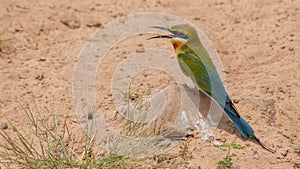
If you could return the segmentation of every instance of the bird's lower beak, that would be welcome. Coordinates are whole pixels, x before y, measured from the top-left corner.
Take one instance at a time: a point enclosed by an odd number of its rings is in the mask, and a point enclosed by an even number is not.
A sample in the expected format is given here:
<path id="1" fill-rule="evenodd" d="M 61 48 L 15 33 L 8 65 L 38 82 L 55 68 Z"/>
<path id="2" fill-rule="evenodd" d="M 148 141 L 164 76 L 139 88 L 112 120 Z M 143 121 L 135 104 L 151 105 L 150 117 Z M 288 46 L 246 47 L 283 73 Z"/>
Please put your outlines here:
<path id="1" fill-rule="evenodd" d="M 174 35 L 159 35 L 157 36 L 153 36 L 155 37 L 148 38 L 148 40 L 151 39 L 162 38 L 166 38 L 170 39 L 174 37 Z M 172 33 L 172 31 L 168 28 L 157 26 L 152 26 L 149 28 L 154 28 L 164 30 Z"/>
<path id="2" fill-rule="evenodd" d="M 152 39 L 161 38 L 166 38 L 170 39 L 174 36 L 170 35 L 160 35 L 156 36 L 148 38 L 148 40 Z"/>

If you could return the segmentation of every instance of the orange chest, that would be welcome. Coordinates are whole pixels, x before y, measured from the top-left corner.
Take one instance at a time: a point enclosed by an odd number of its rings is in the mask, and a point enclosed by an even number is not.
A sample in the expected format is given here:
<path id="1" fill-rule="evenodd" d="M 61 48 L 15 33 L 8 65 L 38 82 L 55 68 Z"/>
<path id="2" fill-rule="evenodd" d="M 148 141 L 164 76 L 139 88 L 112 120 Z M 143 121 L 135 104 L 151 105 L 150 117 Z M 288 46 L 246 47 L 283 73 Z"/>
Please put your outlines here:
<path id="1" fill-rule="evenodd" d="M 180 48 L 184 43 L 183 41 L 175 39 L 172 39 L 171 42 L 175 51 L 176 54 Z"/>

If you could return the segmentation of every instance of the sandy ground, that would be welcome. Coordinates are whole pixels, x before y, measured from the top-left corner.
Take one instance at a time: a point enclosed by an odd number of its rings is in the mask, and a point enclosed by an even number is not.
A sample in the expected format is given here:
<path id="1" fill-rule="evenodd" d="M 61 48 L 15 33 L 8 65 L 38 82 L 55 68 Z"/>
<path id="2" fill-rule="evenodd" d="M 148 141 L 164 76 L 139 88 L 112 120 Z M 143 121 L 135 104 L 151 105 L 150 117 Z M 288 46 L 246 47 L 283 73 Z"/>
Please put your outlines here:
<path id="1" fill-rule="evenodd" d="M 277 154 L 271 154 L 252 142 L 242 139 L 238 132 L 225 116 L 215 134 L 215 139 L 233 141 L 246 146 L 246 150 L 236 151 L 238 157 L 233 158 L 234 166 L 238 168 L 300 168 L 300 158 L 293 150 L 300 142 L 300 103 L 300 64 L 299 60 L 300 48 L 300 2 L 291 0 L 265 1 L 258 1 L 250 2 L 245 0 L 237 1 L 193 1 L 189 2 L 180 0 L 166 1 L 152 0 L 134 1 L 110 1 L 106 0 L 96 1 L 42 1 L 16 0 L 6 1 L 0 0 L 0 40 L 11 39 L 2 43 L 0 55 L 0 100 L 1 122 L 11 121 L 17 126 L 22 127 L 26 132 L 26 122 L 24 115 L 19 108 L 20 103 L 32 103 L 33 96 L 40 107 L 48 107 L 54 106 L 57 113 L 66 114 L 73 120 L 72 125 L 73 133 L 79 127 L 74 110 L 72 99 L 72 84 L 73 72 L 80 50 L 88 39 L 102 26 L 120 17 L 139 12 L 165 12 L 181 17 L 191 22 L 203 30 L 219 53 L 226 75 L 226 87 L 241 114 L 255 129 L 257 135 L 269 146 L 277 150 Z M 186 161 L 187 166 L 199 165 L 203 168 L 214 168 L 225 153 L 213 147 L 211 143 L 197 144 L 197 138 L 188 138 L 186 141 L 193 158 Z M 112 111 L 108 105 L 112 102 L 109 94 L 104 89 L 109 81 L 105 81 L 96 88 L 105 91 L 97 94 L 100 111 Z M 153 86 L 147 83 L 147 77 L 142 82 L 146 87 L 161 88 L 173 81 L 161 73 L 154 75 L 148 72 L 148 78 L 155 79 L 162 84 Z M 111 55 L 115 53 L 122 58 L 126 53 L 129 46 L 141 51 L 147 42 L 133 43 L 122 43 L 117 51 L 111 51 Z M 145 165 L 149 166 L 156 162 L 149 160 L 145 160 Z M 172 48 L 167 41 L 162 41 L 166 47 Z M 179 153 L 176 148 L 169 153 L 174 154 Z M 144 41 L 139 36 L 136 41 Z M 71 21 L 69 26 L 65 25 Z"/>

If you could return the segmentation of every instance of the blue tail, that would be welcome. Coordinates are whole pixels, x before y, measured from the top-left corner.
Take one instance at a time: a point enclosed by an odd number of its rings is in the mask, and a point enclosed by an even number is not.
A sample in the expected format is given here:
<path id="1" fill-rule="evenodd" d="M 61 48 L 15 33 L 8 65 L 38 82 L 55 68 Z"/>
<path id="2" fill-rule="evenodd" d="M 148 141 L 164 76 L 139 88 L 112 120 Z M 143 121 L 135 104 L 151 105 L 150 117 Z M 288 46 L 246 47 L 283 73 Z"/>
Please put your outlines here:
<path id="1" fill-rule="evenodd" d="M 232 103 L 226 103 L 226 107 L 225 105 L 224 110 L 227 115 L 235 125 L 243 136 L 245 138 L 252 137 L 256 136 L 254 134 L 254 130 L 252 128 L 237 112 L 235 108 Z"/>
<path id="2" fill-rule="evenodd" d="M 224 110 L 227 115 L 235 125 L 243 136 L 245 138 L 252 138 L 260 145 L 265 149 L 270 152 L 274 154 L 277 151 L 273 150 L 265 145 L 255 136 L 254 131 L 250 125 L 239 115 L 235 107 L 230 99 L 228 99 L 225 105 Z"/>

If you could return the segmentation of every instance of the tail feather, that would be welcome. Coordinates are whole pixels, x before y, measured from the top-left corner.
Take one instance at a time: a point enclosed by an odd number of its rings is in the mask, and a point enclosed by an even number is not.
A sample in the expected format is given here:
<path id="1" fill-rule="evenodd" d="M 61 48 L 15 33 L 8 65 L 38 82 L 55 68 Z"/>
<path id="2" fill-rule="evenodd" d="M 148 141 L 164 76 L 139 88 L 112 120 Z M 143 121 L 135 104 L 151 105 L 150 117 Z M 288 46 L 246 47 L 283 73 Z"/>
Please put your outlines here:
<path id="1" fill-rule="evenodd" d="M 238 129 L 245 139 L 246 138 L 254 136 L 254 132 L 252 128 L 243 118 L 239 116 L 239 117 L 233 115 L 232 112 L 231 112 L 227 109 L 225 109 L 225 112 L 227 115 Z"/>
<path id="2" fill-rule="evenodd" d="M 243 136 L 245 138 L 249 138 L 249 137 L 254 139 L 261 147 L 270 152 L 274 154 L 276 151 L 270 148 L 265 145 L 255 136 L 254 131 L 250 125 L 238 114 L 235 107 L 233 106 L 227 107 L 229 106 L 225 106 L 224 110 L 225 112 L 238 129 Z M 230 104 L 228 105 L 233 105 L 231 104 Z"/>
<path id="3" fill-rule="evenodd" d="M 252 136 L 251 138 L 253 138 L 261 147 L 270 152 L 274 154 L 276 153 L 276 150 L 274 150 L 268 147 L 261 142 L 256 136 Z"/>

